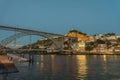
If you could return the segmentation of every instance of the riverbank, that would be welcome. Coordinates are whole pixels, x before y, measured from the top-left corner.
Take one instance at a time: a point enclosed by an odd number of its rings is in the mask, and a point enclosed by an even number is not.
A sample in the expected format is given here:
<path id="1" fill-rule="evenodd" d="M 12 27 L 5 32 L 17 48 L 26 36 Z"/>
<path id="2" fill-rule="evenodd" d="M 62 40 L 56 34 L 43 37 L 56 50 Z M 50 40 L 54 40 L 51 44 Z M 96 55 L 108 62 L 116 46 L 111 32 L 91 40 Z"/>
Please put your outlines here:
<path id="1" fill-rule="evenodd" d="M 60 51 L 58 52 L 44 52 L 46 53 L 40 52 L 34 52 L 20 53 L 17 54 L 27 54 L 34 55 L 32 54 L 37 55 L 120 55 L 120 52 L 114 53 L 103 53 L 89 52 L 84 52 L 70 51 Z"/>
<path id="2" fill-rule="evenodd" d="M 8 57 L 4 55 L 5 56 L 0 55 L 0 74 L 4 74 L 13 73 L 19 72 L 18 71 L 14 63 L 8 59 Z"/>

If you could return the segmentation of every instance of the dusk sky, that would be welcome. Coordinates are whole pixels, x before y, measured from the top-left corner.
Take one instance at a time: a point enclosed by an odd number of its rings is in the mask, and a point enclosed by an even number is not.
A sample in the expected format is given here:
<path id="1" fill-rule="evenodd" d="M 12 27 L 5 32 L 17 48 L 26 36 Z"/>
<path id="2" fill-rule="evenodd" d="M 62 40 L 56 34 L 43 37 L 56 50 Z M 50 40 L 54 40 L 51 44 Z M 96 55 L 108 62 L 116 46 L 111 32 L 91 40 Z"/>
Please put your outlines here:
<path id="1" fill-rule="evenodd" d="M 13 26 L 19 27 L 22 28 L 38 30 L 48 32 L 56 33 L 60 34 L 64 34 L 73 28 L 88 34 L 88 35 L 92 35 L 102 33 L 114 32 L 118 34 L 120 34 L 120 0 L 0 0 L 0 25 Z"/>

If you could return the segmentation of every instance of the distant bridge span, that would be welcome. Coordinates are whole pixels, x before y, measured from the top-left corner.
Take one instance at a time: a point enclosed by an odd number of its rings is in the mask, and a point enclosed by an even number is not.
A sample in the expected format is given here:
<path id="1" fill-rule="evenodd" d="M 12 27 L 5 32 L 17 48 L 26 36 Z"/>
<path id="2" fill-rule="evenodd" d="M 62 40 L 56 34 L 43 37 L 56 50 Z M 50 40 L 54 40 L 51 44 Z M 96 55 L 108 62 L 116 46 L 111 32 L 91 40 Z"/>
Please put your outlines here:
<path id="1" fill-rule="evenodd" d="M 26 33 L 27 32 L 32 34 L 33 33 L 40 35 L 41 35 L 44 34 L 42 35 L 55 36 L 63 36 L 63 35 L 51 33 L 39 31 L 35 30 L 25 29 L 14 27 L 4 26 L 0 26 L 0 29 L 5 30 L 11 31 L 24 32 Z"/>
<path id="2" fill-rule="evenodd" d="M 63 44 L 53 38 L 54 36 L 58 36 L 65 37 L 63 35 L 51 33 L 45 32 L 34 30 L 25 29 L 14 27 L 4 26 L 0 26 L 1 31 L 2 30 L 13 31 L 18 32 L 20 33 L 15 33 L 15 34 L 1 41 L 0 40 L 0 44 L 5 45 L 6 45 L 19 38 L 24 36 L 33 35 L 41 36 L 49 39 L 53 41 L 53 42 L 56 46 L 56 47 L 60 49 L 60 47 L 61 49 Z"/>

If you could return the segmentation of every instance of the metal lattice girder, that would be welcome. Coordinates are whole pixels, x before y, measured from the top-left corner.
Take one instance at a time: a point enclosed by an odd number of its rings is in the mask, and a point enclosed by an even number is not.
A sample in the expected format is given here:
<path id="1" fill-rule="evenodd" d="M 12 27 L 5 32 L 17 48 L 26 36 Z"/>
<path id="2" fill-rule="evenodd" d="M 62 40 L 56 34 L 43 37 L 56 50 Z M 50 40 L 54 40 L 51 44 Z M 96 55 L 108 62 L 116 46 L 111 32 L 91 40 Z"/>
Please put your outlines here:
<path id="1" fill-rule="evenodd" d="M 1 41 L 0 40 L 0 44 L 5 46 L 18 38 L 23 37 L 21 36 L 26 36 L 28 34 L 26 33 L 18 33 L 16 34 L 15 34 L 11 36 L 10 36 L 5 39 Z"/>
<path id="2" fill-rule="evenodd" d="M 16 34 L 15 34 L 11 36 L 10 36 L 5 39 L 1 41 L 0 40 L 0 44 L 5 46 L 15 40 L 24 36 L 32 35 L 36 35 L 38 34 L 30 33 L 18 33 Z M 37 36 L 42 36 L 50 39 L 57 47 L 57 48 L 61 48 L 62 46 L 62 44 L 58 41 L 53 38 L 46 35 L 45 35 L 41 34 L 43 35 L 39 35 Z"/>
<path id="3" fill-rule="evenodd" d="M 45 32 L 34 30 L 25 29 L 14 27 L 2 26 L 0 26 L 0 29 L 3 30 L 13 31 L 26 33 L 30 33 L 34 34 L 32 33 L 40 35 L 42 34 L 45 35 L 52 37 L 53 36 L 63 36 L 63 35 L 51 33 Z"/>
<path id="4" fill-rule="evenodd" d="M 13 31 L 20 32 L 20 33 L 15 34 L 1 41 L 0 44 L 4 45 L 5 46 L 15 40 L 21 37 L 31 35 L 35 35 L 44 37 L 49 39 L 53 41 L 53 42 L 56 46 L 56 47 L 60 49 L 61 47 L 62 49 L 62 43 L 53 38 L 55 36 L 59 36 L 63 37 L 63 35 L 56 34 L 44 32 L 32 30 L 23 29 L 19 28 L 12 27 L 0 26 L 0 29 L 5 30 Z"/>

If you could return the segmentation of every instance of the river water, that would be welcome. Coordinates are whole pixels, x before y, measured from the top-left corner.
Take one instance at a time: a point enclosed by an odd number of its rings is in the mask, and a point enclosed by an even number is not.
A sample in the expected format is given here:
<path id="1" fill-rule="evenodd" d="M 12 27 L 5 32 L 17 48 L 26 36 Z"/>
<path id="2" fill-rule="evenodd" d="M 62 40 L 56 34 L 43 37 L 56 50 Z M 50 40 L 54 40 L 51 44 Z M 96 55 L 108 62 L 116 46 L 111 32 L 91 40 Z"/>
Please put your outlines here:
<path id="1" fill-rule="evenodd" d="M 34 55 L 34 63 L 23 62 L 21 63 L 19 62 L 15 63 L 19 71 L 18 73 L 13 73 L 8 75 L 7 80 L 120 80 L 120 56 L 118 55 Z"/>

